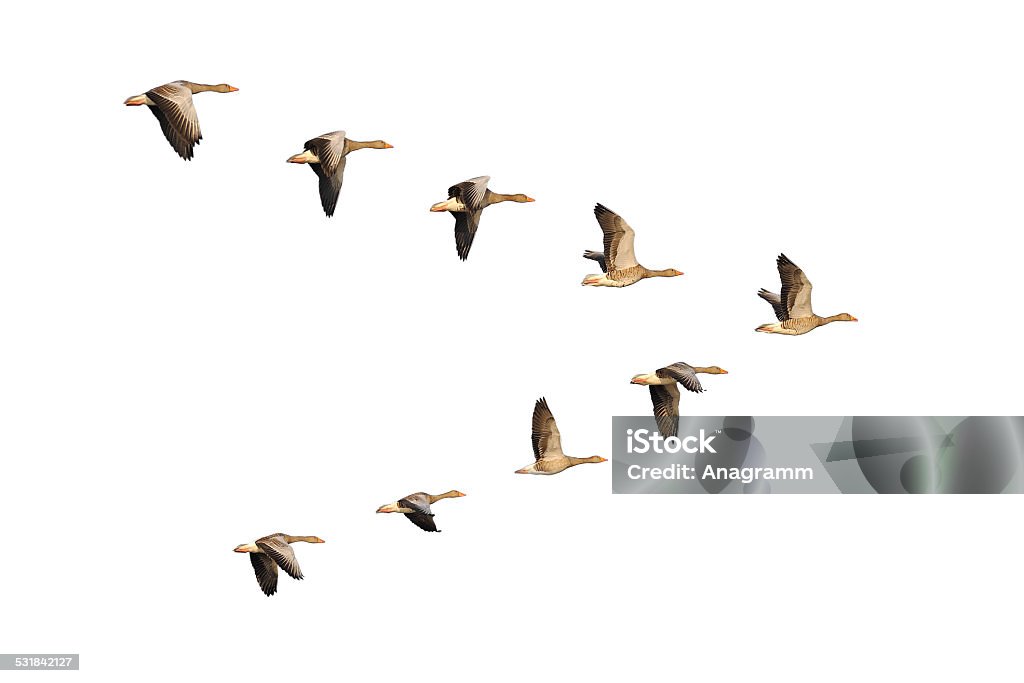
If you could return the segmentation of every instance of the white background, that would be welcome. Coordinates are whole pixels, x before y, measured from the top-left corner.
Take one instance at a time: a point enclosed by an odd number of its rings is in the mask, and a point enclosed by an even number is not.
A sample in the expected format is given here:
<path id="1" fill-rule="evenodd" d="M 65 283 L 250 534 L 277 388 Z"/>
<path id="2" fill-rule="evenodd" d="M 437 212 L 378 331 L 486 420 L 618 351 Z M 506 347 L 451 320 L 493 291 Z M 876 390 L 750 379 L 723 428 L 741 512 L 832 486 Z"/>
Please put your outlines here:
<path id="1" fill-rule="evenodd" d="M 958 680 L 1019 674 L 1021 497 L 754 497 L 612 496 L 610 465 L 585 465 L 549 479 L 512 474 L 532 460 L 528 429 L 534 399 L 548 396 L 570 455 L 609 454 L 611 415 L 649 414 L 649 393 L 628 378 L 678 360 L 728 368 L 682 407 L 699 415 L 1020 414 L 1019 285 L 1024 103 L 1020 81 L 1022 16 L 1016 3 L 886 2 L 613 3 L 561 8 L 554 3 L 277 3 L 273 5 L 22 3 L 3 24 L 5 168 L 0 264 L 0 421 L 3 463 L 0 651 L 82 653 L 82 680 L 382 680 L 609 679 Z M 239 93 L 195 97 L 204 137 L 192 163 L 177 159 L 148 110 L 121 106 L 125 98 L 176 78 L 239 86 Z M 594 266 L 579 255 L 602 244 L 591 207 L 600 200 L 635 227 L 640 262 L 687 273 L 618 290 L 579 287 Z M 779 288 L 774 259 L 783 250 L 814 280 L 816 312 L 858 316 L 797 339 L 753 333 L 773 312 L 754 292 Z M 353 153 L 335 218 L 323 217 L 312 172 L 283 161 L 312 136 L 337 129 L 396 148 Z M 494 190 L 538 199 L 488 208 L 467 264 L 456 257 L 450 216 L 426 211 L 455 181 L 488 173 Z M 279 594 L 266 599 L 235 545 L 275 531 L 323 536 L 326 545 L 295 547 L 307 580 L 281 577 Z M 468 493 L 436 505 L 438 535 L 373 510 L 412 491 Z"/>

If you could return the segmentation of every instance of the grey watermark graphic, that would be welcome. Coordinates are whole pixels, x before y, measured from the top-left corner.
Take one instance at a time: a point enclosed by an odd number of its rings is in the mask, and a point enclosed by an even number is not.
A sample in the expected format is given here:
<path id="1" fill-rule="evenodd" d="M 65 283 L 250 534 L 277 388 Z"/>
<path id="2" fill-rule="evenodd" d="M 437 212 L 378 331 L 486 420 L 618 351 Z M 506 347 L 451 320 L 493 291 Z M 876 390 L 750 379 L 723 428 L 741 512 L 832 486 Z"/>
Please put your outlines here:
<path id="1" fill-rule="evenodd" d="M 1024 417 L 985 416 L 977 417 L 860 416 L 846 417 L 680 417 L 677 435 L 661 436 L 653 417 L 617 416 L 613 418 L 613 493 L 1024 493 Z"/>
<path id="2" fill-rule="evenodd" d="M 0 670 L 79 670 L 79 654 L 0 654 Z"/>

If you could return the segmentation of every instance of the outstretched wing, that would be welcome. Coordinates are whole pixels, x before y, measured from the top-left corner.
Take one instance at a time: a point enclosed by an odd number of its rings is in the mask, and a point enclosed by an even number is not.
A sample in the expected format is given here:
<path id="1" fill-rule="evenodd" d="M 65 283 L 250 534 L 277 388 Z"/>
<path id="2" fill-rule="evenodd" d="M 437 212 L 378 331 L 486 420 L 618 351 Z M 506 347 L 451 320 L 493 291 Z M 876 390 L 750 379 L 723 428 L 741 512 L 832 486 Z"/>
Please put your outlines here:
<path id="1" fill-rule="evenodd" d="M 192 99 L 192 92 L 186 85 L 173 82 L 149 90 L 146 94 L 154 104 L 149 106 L 150 110 L 159 121 L 163 134 L 176 152 L 184 159 L 189 160 L 193 158 L 194 147 L 202 138 L 199 123 Z"/>
<path id="2" fill-rule="evenodd" d="M 654 412 L 659 431 L 663 437 L 676 436 L 678 431 L 679 414 L 678 410 L 680 395 L 676 383 L 666 385 L 649 385 Z"/>
<path id="3" fill-rule="evenodd" d="M 252 565 L 259 585 L 262 591 L 268 596 L 275 594 L 277 590 L 278 574 L 277 565 L 272 558 L 265 554 L 250 552 L 249 557 Z"/>
<path id="4" fill-rule="evenodd" d="M 468 257 L 472 244 L 479 226 L 479 221 L 482 213 L 482 209 L 478 210 L 461 212 L 450 212 L 455 218 L 455 228 L 454 230 L 457 252 L 461 260 L 465 261 Z"/>
<path id="5" fill-rule="evenodd" d="M 801 318 L 813 315 L 811 304 L 811 294 L 812 286 L 809 280 L 801 269 L 784 255 L 780 254 L 777 259 L 777 264 L 782 285 L 780 298 L 791 318 Z"/>
<path id="6" fill-rule="evenodd" d="M 597 262 L 603 272 L 607 273 L 607 268 L 605 255 L 603 253 L 590 250 L 586 250 L 583 254 L 584 258 L 592 260 Z"/>
<path id="7" fill-rule="evenodd" d="M 532 433 L 531 438 L 535 459 L 540 460 L 546 456 L 562 455 L 559 430 L 545 398 L 541 397 L 536 402 L 532 420 Z"/>
<path id="8" fill-rule="evenodd" d="M 487 184 L 490 180 L 490 176 L 480 176 L 452 186 L 448 189 L 448 199 L 456 199 L 465 207 L 464 211 L 450 211 L 455 218 L 455 235 L 457 251 L 460 258 L 466 261 L 477 231 L 487 191 Z"/>
<path id="9" fill-rule="evenodd" d="M 639 265 L 636 260 L 634 252 L 634 231 L 620 216 L 601 204 L 597 204 L 595 208 L 595 214 L 604 236 L 604 253 L 608 272 L 612 273 Z"/>
<path id="10" fill-rule="evenodd" d="M 789 315 L 784 304 L 782 302 L 779 295 L 762 288 L 758 293 L 759 296 L 766 301 L 771 304 L 779 321 L 784 321 L 789 319 Z"/>
<path id="11" fill-rule="evenodd" d="M 346 136 L 345 131 L 336 131 L 326 133 L 309 140 L 305 143 L 304 148 L 316 155 L 325 174 L 331 177 L 337 170 L 338 166 L 342 164 L 345 156 L 345 146 Z"/>
<path id="12" fill-rule="evenodd" d="M 345 149 L 346 137 L 345 130 L 326 133 L 306 141 L 304 148 L 317 156 L 319 163 L 310 163 L 310 167 L 316 174 L 319 180 L 319 191 L 322 207 L 328 217 L 333 216 L 343 182 L 343 178 L 346 162 L 346 154 Z"/>
<path id="13" fill-rule="evenodd" d="M 429 504 L 425 505 L 409 497 L 398 500 L 398 507 L 405 509 L 411 509 L 415 511 L 404 514 L 410 521 L 423 530 L 430 532 L 439 532 L 434 521 L 434 516 L 430 509 Z"/>
<path id="14" fill-rule="evenodd" d="M 490 176 L 481 176 L 457 184 L 450 187 L 448 191 L 448 197 L 458 199 L 469 211 L 483 209 L 487 186 Z"/>
<path id="15" fill-rule="evenodd" d="M 295 579 L 299 580 L 304 579 L 296 559 L 292 547 L 280 537 L 275 535 L 262 538 L 256 541 L 256 545 L 268 555 L 280 567 L 290 576 Z"/>
<path id="16" fill-rule="evenodd" d="M 322 164 L 310 163 L 310 167 L 316 174 L 319 180 L 319 193 L 323 210 L 328 217 L 333 216 L 343 182 L 343 177 L 346 164 L 346 158 L 342 157 L 335 167 L 335 172 L 329 175 L 325 171 Z"/>
<path id="17" fill-rule="evenodd" d="M 659 377 L 664 378 L 670 378 L 681 384 L 688 390 L 695 393 L 699 393 L 703 391 L 703 387 L 700 383 L 692 366 L 685 363 L 680 362 L 658 369 L 655 374 Z"/>

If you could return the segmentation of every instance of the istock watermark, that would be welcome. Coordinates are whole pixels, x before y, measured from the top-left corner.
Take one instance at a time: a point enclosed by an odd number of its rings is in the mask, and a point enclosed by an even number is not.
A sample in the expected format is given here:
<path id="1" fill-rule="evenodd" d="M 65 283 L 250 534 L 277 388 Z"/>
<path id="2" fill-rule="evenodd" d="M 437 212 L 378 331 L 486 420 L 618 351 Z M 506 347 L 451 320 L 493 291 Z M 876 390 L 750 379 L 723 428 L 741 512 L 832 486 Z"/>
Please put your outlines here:
<path id="1" fill-rule="evenodd" d="M 680 417 L 677 434 L 661 435 L 653 417 L 613 417 L 613 493 L 1024 493 L 1024 418 L 1015 416 L 935 417 L 911 416 L 766 417 Z"/>
<path id="2" fill-rule="evenodd" d="M 699 435 L 693 435 L 680 438 L 674 435 L 663 437 L 659 432 L 646 429 L 627 429 L 627 452 L 643 454 L 652 451 L 656 453 L 702 453 L 706 452 L 717 453 L 711 444 L 717 434 L 708 436 L 704 429 L 699 430 Z"/>

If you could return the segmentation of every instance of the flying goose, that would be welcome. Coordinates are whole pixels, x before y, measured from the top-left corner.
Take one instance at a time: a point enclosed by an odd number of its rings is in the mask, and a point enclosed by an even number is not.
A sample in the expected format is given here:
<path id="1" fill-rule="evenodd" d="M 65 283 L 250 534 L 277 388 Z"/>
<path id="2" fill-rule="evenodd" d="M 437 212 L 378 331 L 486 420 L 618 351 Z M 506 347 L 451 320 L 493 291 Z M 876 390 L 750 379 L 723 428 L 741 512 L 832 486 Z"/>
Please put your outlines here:
<path id="1" fill-rule="evenodd" d="M 692 366 L 686 363 L 678 362 L 649 373 L 635 375 L 631 380 L 631 384 L 649 385 L 649 387 L 659 432 L 665 437 L 677 435 L 678 430 L 680 394 L 677 383 L 692 392 L 699 393 L 705 391 L 696 375 L 700 373 L 709 374 L 728 374 L 727 371 L 717 366 L 703 367 Z"/>
<path id="2" fill-rule="evenodd" d="M 559 429 L 544 397 L 536 401 L 532 419 L 532 431 L 531 438 L 535 459 L 534 463 L 515 472 L 519 474 L 553 475 L 579 464 L 607 462 L 606 458 L 598 456 L 579 458 L 566 455 L 562 452 Z"/>
<path id="3" fill-rule="evenodd" d="M 780 322 L 760 325 L 755 331 L 791 335 L 802 335 L 816 328 L 834 321 L 858 321 L 855 317 L 847 313 L 842 313 L 823 318 L 813 313 L 811 306 L 811 298 L 812 284 L 802 270 L 785 255 L 781 253 L 776 260 L 781 281 L 781 296 L 763 289 L 759 290 L 758 295 L 772 306 Z"/>
<path id="4" fill-rule="evenodd" d="M 582 282 L 583 285 L 614 287 L 625 287 L 645 278 L 656 277 L 672 277 L 684 274 L 676 269 L 650 270 L 638 264 L 634 252 L 634 231 L 620 216 L 603 205 L 597 204 L 595 208 L 595 215 L 604 235 L 604 252 L 586 250 L 583 257 L 597 262 L 605 274 L 597 274 L 587 275 Z"/>
<path id="5" fill-rule="evenodd" d="M 479 223 L 483 209 L 493 204 L 508 201 L 523 203 L 536 201 L 523 194 L 507 195 L 493 192 L 486 187 L 490 180 L 490 176 L 480 176 L 452 186 L 448 190 L 448 200 L 431 205 L 430 211 L 435 212 L 449 211 L 455 218 L 455 236 L 457 251 L 460 259 L 465 261 L 468 257 Z"/>
<path id="6" fill-rule="evenodd" d="M 198 118 L 192 102 L 192 95 L 201 92 L 235 92 L 239 89 L 227 84 L 208 85 L 178 80 L 154 88 L 142 94 L 130 97 L 123 103 L 128 106 L 147 105 L 158 120 L 164 135 L 174 150 L 185 160 L 192 160 L 194 147 L 202 138 Z"/>
<path id="7" fill-rule="evenodd" d="M 342 185 L 347 155 L 352 151 L 365 148 L 382 149 L 389 149 L 393 146 L 381 140 L 366 142 L 355 141 L 347 138 L 345 131 L 336 131 L 323 134 L 306 142 L 302 153 L 293 155 L 286 160 L 290 163 L 308 163 L 319 179 L 319 192 L 323 209 L 328 218 L 333 216 Z"/>
<path id="8" fill-rule="evenodd" d="M 411 494 L 395 502 L 384 505 L 377 509 L 376 513 L 404 513 L 409 520 L 421 529 L 430 532 L 441 532 L 436 527 L 430 507 L 433 503 L 446 498 L 464 497 L 466 495 L 454 489 L 443 494 L 433 495 L 421 492 Z"/>
<path id="9" fill-rule="evenodd" d="M 303 576 L 290 544 L 295 542 L 324 543 L 318 536 L 293 536 L 279 532 L 260 538 L 254 542 L 238 545 L 233 552 L 248 553 L 260 588 L 269 597 L 277 592 L 278 565 L 293 579 L 302 580 Z"/>

